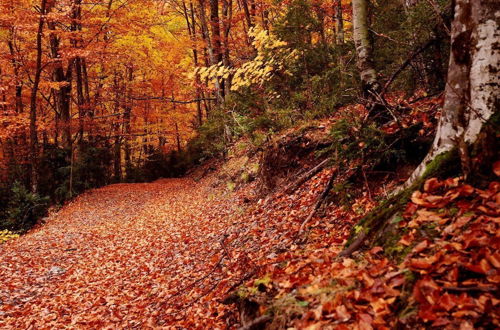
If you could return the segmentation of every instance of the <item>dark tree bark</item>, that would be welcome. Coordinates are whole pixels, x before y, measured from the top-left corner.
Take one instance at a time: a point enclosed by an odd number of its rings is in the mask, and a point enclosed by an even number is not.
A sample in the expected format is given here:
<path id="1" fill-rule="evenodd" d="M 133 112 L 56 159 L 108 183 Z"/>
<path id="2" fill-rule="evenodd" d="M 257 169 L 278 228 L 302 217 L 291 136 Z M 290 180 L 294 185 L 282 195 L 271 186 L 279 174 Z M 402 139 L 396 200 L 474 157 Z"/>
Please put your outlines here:
<path id="1" fill-rule="evenodd" d="M 24 109 L 23 99 L 22 98 L 23 82 L 20 76 L 20 72 L 21 66 L 17 58 L 18 57 L 15 50 L 14 45 L 14 32 L 12 28 L 9 36 L 8 45 L 10 54 L 12 59 L 11 60 L 13 68 L 16 84 L 15 90 L 16 110 L 17 113 L 22 113 Z"/>
<path id="2" fill-rule="evenodd" d="M 114 140 L 113 161 L 113 169 L 114 177 L 115 181 L 119 182 L 122 178 L 121 149 L 121 142 L 122 138 L 120 132 L 120 123 L 117 118 L 113 124 L 114 136 L 115 142 Z M 114 78 L 114 87 L 115 93 L 114 98 L 114 113 L 119 113 L 120 109 L 120 91 L 118 79 L 116 72 L 115 71 Z"/>
<path id="3" fill-rule="evenodd" d="M 195 19 L 194 6 L 191 0 L 190 5 L 189 13 L 185 1 L 183 0 L 182 2 L 184 18 L 185 18 L 188 29 L 189 36 L 193 44 L 192 50 L 193 56 L 193 60 L 195 68 L 199 67 L 198 56 L 198 51 L 195 44 L 196 38 L 196 23 Z M 196 98 L 198 101 L 196 102 L 197 112 L 197 123 L 200 128 L 203 123 L 203 114 L 201 102 L 201 91 L 200 87 L 201 83 L 200 78 L 197 73 L 195 77 L 196 91 Z"/>
<path id="4" fill-rule="evenodd" d="M 233 14 L 232 5 L 233 7 L 232 0 L 222 0 L 223 6 L 222 13 L 223 11 L 223 20 L 222 24 L 223 30 L 223 64 L 226 68 L 231 66 L 230 55 L 230 49 L 229 38 L 231 27 L 231 22 Z M 229 94 L 231 87 L 231 83 L 232 77 L 230 76 L 224 80 L 225 95 Z"/>
<path id="5" fill-rule="evenodd" d="M 132 102 L 132 88 L 131 84 L 134 78 L 133 73 L 133 68 L 131 64 L 126 67 L 126 77 L 127 81 L 126 92 L 126 98 L 124 106 L 124 110 L 123 121 L 124 121 L 123 126 L 125 137 L 124 149 L 125 165 L 127 173 L 127 178 L 130 174 L 130 171 L 132 167 L 131 148 L 131 124 Z"/>
<path id="6" fill-rule="evenodd" d="M 73 64 L 73 60 L 71 60 L 65 73 L 65 71 L 59 51 L 60 51 L 60 40 L 56 33 L 56 23 L 53 21 L 47 21 L 47 27 L 51 32 L 49 37 L 50 43 L 51 57 L 54 63 L 53 76 L 53 81 L 58 83 L 61 85 L 57 89 L 53 89 L 54 101 L 59 124 L 62 126 L 62 144 L 65 149 L 70 149 L 72 144 L 71 131 L 71 98 L 72 84 Z M 47 12 L 51 10 L 56 3 L 52 3 L 48 8 Z"/>
<path id="7" fill-rule="evenodd" d="M 203 40 L 205 41 L 208 58 L 209 65 L 216 65 L 218 62 L 218 58 L 213 45 L 212 39 L 214 39 L 210 37 L 210 34 L 207 21 L 206 14 L 205 0 L 199 0 L 199 11 L 201 30 Z M 215 89 L 216 103 L 220 105 L 223 101 L 220 83 L 217 78 L 215 81 Z M 213 0 L 210 0 L 211 8 Z M 219 39 L 220 37 L 220 30 L 219 32 Z"/>
<path id="8" fill-rule="evenodd" d="M 34 193 L 38 192 L 38 147 L 37 124 L 37 95 L 41 78 L 42 68 L 42 52 L 43 32 L 45 21 L 47 5 L 47 0 L 42 0 L 40 7 L 40 14 L 38 27 L 36 41 L 36 70 L 31 94 L 30 107 L 30 142 L 31 164 L 31 189 Z"/>
<path id="9" fill-rule="evenodd" d="M 344 43 L 344 31 L 343 16 L 342 5 L 341 0 L 337 0 L 334 5 L 335 13 L 335 25 L 336 41 L 337 45 L 340 45 Z"/>

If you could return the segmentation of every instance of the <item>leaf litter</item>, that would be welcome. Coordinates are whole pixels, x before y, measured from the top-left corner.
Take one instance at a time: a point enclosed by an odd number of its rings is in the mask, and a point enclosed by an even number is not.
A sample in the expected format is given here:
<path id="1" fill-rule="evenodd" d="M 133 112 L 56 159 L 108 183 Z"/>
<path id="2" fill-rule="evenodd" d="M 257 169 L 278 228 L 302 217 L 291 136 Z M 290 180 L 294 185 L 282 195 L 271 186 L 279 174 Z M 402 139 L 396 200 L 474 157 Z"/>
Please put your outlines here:
<path id="1" fill-rule="evenodd" d="M 252 184 L 234 193 L 226 192 L 217 185 L 216 174 L 196 183 L 190 178 L 161 180 L 148 184 L 118 184 L 87 192 L 49 218 L 46 224 L 35 229 L 26 235 L 1 246 L 0 265 L 0 328 L 51 328 L 64 326 L 74 328 L 233 328 L 240 322 L 235 306 L 227 303 L 227 296 L 237 292 L 240 298 L 258 302 L 260 315 L 273 315 L 272 325 L 276 327 L 351 329 L 385 329 L 400 326 L 410 328 L 419 325 L 434 327 L 461 328 L 499 326 L 498 303 L 499 266 L 499 208 L 500 184 L 494 181 L 484 191 L 464 184 L 458 179 L 428 180 L 422 191 L 414 194 L 398 225 L 402 234 L 393 248 L 405 257 L 400 263 L 389 257 L 388 248 L 377 247 L 344 259 L 336 258 L 356 221 L 376 204 L 365 194 L 360 195 L 353 205 L 362 208 L 363 212 L 331 204 L 312 218 L 304 242 L 297 243 L 295 235 L 331 175 L 327 168 L 291 195 L 279 192 L 250 204 Z"/>

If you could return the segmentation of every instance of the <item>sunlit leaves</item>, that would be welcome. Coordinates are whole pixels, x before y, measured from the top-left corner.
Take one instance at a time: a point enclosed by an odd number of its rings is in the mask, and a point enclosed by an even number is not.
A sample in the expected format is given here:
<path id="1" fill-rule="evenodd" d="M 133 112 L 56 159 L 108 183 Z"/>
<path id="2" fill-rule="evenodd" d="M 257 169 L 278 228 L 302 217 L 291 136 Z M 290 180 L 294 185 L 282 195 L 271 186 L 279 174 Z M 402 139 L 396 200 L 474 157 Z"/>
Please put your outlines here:
<path id="1" fill-rule="evenodd" d="M 19 234 L 16 234 L 8 230 L 3 230 L 1 231 L 0 232 L 0 244 L 4 243 L 8 241 L 19 237 Z"/>
<path id="2" fill-rule="evenodd" d="M 208 67 L 204 67 L 196 68 L 194 72 L 189 76 L 192 80 L 196 74 L 203 80 L 207 79 L 213 84 L 216 80 L 232 78 L 232 83 L 231 90 L 236 91 L 253 86 L 261 86 L 271 79 L 273 75 L 279 72 L 287 74 L 286 68 L 299 58 L 297 52 L 286 47 L 287 43 L 278 39 L 275 35 L 261 28 L 254 28 L 248 33 L 253 39 L 253 45 L 257 52 L 256 57 L 252 60 L 245 62 L 239 68 L 230 67 L 226 67 L 221 63 Z"/>

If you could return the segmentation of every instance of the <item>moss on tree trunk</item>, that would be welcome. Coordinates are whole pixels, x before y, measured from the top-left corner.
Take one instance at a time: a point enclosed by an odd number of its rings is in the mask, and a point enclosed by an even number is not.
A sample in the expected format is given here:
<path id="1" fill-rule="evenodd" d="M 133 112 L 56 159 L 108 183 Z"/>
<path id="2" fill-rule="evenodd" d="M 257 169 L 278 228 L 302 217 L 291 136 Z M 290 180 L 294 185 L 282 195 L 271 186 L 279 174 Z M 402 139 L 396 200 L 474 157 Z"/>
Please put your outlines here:
<path id="1" fill-rule="evenodd" d="M 353 229 L 345 248 L 338 256 L 347 256 L 364 245 L 369 245 L 376 241 L 379 233 L 389 224 L 391 219 L 399 213 L 409 201 L 413 192 L 420 189 L 428 178 L 453 174 L 458 172 L 459 157 L 456 147 L 435 157 L 435 159 L 428 164 L 423 175 L 410 186 L 383 201 L 380 205 L 363 217 Z"/>

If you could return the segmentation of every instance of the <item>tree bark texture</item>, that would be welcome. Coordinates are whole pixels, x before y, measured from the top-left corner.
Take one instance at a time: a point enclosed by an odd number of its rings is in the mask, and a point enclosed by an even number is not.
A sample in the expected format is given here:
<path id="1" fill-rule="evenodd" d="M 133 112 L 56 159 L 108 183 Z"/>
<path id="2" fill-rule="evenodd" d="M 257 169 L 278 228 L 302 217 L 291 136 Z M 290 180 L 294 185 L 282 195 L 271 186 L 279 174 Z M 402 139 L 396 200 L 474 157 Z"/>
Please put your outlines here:
<path id="1" fill-rule="evenodd" d="M 368 0 L 352 0 L 353 16 L 353 37 L 357 54 L 357 64 L 360 74 L 360 76 L 365 97 L 369 97 L 372 92 L 377 92 L 380 87 L 378 83 L 377 76 L 373 60 L 373 47 L 369 37 L 368 20 Z"/>
<path id="2" fill-rule="evenodd" d="M 467 148 L 476 141 L 483 126 L 500 107 L 499 95 L 500 77 L 498 73 L 500 69 L 500 34 L 499 30 L 500 20 L 500 2 L 493 0 L 455 0 L 454 17 L 451 30 L 451 50 L 444 105 L 433 144 L 429 152 L 423 161 L 413 173 L 403 187 L 408 187 L 425 173 L 428 165 L 438 156 L 457 147 L 463 161 L 467 154 Z"/>

